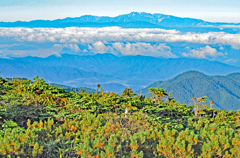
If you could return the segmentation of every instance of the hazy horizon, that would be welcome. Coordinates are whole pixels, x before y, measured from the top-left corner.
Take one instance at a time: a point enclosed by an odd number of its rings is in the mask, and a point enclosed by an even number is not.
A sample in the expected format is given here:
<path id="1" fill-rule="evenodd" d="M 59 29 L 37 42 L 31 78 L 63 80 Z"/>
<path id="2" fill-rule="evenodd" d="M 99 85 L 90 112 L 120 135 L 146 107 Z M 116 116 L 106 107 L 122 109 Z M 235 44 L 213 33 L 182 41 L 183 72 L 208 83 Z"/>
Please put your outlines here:
<path id="1" fill-rule="evenodd" d="M 109 16 L 113 17 L 118 15 L 127 14 L 133 11 L 139 12 L 158 13 L 175 16 L 182 17 L 186 17 L 200 19 L 211 22 L 229 22 L 240 23 L 240 2 L 236 0 L 229 1 L 225 0 L 220 0 L 216 1 L 210 0 L 200 0 L 190 1 L 184 0 L 183 1 L 175 0 L 164 1 L 148 0 L 149 1 L 141 0 L 135 1 L 137 0 L 130 1 L 124 0 L 120 2 L 112 0 L 112 1 L 105 0 L 101 1 L 93 0 L 88 1 L 80 0 L 81 1 L 73 0 L 66 1 L 62 0 L 47 0 L 49 1 L 43 0 L 30 1 L 28 0 L 13 0 L 9 1 L 0 1 L 0 15 L 1 13 L 0 21 L 8 22 L 19 21 L 28 21 L 41 19 L 44 20 L 49 20 L 60 19 L 68 17 L 78 17 L 84 15 Z"/>

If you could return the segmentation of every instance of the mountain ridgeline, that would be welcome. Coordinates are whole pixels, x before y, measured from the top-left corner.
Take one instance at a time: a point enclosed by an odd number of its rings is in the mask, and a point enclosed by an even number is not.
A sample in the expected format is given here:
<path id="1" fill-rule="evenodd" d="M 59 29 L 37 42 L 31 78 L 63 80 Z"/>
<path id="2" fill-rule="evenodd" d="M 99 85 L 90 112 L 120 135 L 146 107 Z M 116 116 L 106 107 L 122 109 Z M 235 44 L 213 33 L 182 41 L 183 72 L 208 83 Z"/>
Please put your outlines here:
<path id="1" fill-rule="evenodd" d="M 31 57 L 4 59 L 0 59 L 0 70 L 2 76 L 11 78 L 14 77 L 27 78 L 31 79 L 37 76 L 44 78 L 47 82 L 60 84 L 75 87 L 87 87 L 95 89 L 99 83 L 105 91 L 113 91 L 120 94 L 127 86 L 135 90 L 141 89 L 157 81 L 170 79 L 184 72 L 191 70 L 196 70 L 204 73 L 208 75 L 225 75 L 236 72 L 240 72 L 240 68 L 218 62 L 201 59 L 189 59 L 185 58 L 167 59 L 144 56 L 123 56 L 121 57 L 110 54 L 102 54 L 79 56 L 77 55 L 63 54 L 62 57 L 50 56 L 46 58 Z"/>
<path id="2" fill-rule="evenodd" d="M 183 104 L 193 104 L 192 98 L 197 97 L 208 96 L 208 100 L 207 105 L 209 106 L 212 99 L 214 102 L 214 107 L 219 109 L 230 110 L 240 110 L 240 73 L 234 73 L 224 76 L 209 76 L 197 71 L 189 71 L 184 73 L 183 73 L 172 79 L 165 81 L 158 81 L 141 90 L 136 92 L 138 94 L 142 93 L 143 95 L 150 96 L 148 88 L 152 87 L 157 88 L 162 88 L 172 93 L 173 97 L 178 101 Z"/>
<path id="3" fill-rule="evenodd" d="M 163 26 L 167 27 L 171 27 L 175 26 L 178 21 L 179 25 L 177 26 L 188 26 L 186 27 L 209 24 L 211 23 L 198 19 L 184 18 L 182 18 L 168 15 L 160 14 L 141 13 L 135 12 L 131 12 L 131 13 L 114 17 L 101 16 L 85 15 L 80 17 L 70 18 L 70 17 L 62 19 L 50 20 L 36 20 L 28 22 L 21 21 L 13 22 L 0 23 L 2 26 L 9 27 L 13 26 L 13 27 L 17 26 L 32 27 L 60 27 L 58 26 L 65 27 L 71 26 L 90 27 L 98 27 L 111 26 L 134 27 L 141 26 L 156 27 Z"/>
<path id="4" fill-rule="evenodd" d="M 130 12 L 132 13 L 117 16 L 115 17 L 101 16 L 85 15 L 80 17 L 70 18 L 70 17 L 62 19 L 50 20 L 36 20 L 28 22 L 23 21 L 11 22 L 0 22 L 0 27 L 28 27 L 32 28 L 37 27 L 53 27 L 57 28 L 62 27 L 62 28 L 67 27 L 109 27 L 114 26 L 126 28 L 154 28 L 173 29 L 171 28 L 177 29 L 181 31 L 186 32 L 193 30 L 197 28 L 198 32 L 202 32 L 215 31 L 215 32 L 222 31 L 229 32 L 234 32 L 234 30 L 230 28 L 221 28 L 218 26 L 229 25 L 240 25 L 240 24 L 228 23 L 216 23 L 204 21 L 200 19 L 188 18 L 183 18 L 169 15 L 159 14 L 158 13 L 154 14 L 147 13 L 143 12 Z"/>
<path id="5" fill-rule="evenodd" d="M 66 91 L 71 91 L 76 93 L 80 93 L 82 91 L 86 92 L 90 94 L 94 93 L 97 91 L 95 90 L 90 88 L 84 87 L 80 87 L 76 88 L 68 86 L 57 84 L 51 83 L 50 85 L 63 89 Z"/>

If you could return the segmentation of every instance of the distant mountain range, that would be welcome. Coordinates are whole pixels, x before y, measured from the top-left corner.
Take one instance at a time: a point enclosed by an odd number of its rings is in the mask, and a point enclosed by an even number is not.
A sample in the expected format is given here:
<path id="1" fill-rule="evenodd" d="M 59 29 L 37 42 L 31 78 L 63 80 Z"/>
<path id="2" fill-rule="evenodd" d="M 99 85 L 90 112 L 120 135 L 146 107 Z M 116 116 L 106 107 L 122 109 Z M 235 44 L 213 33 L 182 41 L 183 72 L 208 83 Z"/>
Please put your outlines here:
<path id="1" fill-rule="evenodd" d="M 177 76 L 172 79 L 165 81 L 158 81 L 141 90 L 136 92 L 137 94 L 141 93 L 146 96 L 150 96 L 148 88 L 153 87 L 158 88 L 162 88 L 168 91 L 168 92 L 172 92 L 173 97 L 178 101 L 183 104 L 194 104 L 191 100 L 194 96 L 195 97 L 209 96 L 207 104 L 209 105 L 210 100 L 214 100 L 215 103 L 214 108 L 229 110 L 240 110 L 240 73 L 234 73 L 224 76 L 209 76 L 204 74 L 197 71 L 188 71 Z"/>
<path id="2" fill-rule="evenodd" d="M 82 90 L 91 94 L 91 93 L 95 93 L 97 91 L 95 90 L 90 88 L 82 87 L 75 88 L 73 87 L 63 85 L 52 83 L 49 85 L 53 86 L 58 87 L 67 91 L 71 91 L 79 93 L 80 91 L 81 93 L 81 89 Z"/>
<path id="3" fill-rule="evenodd" d="M 105 27 L 116 26 L 126 28 L 163 28 L 168 29 L 172 28 L 181 30 L 182 31 L 189 31 L 198 30 L 198 32 L 215 31 L 223 31 L 223 29 L 226 31 L 234 31 L 230 28 L 223 28 L 219 28 L 219 26 L 228 25 L 240 25 L 240 24 L 228 23 L 219 23 L 207 22 L 199 19 L 187 18 L 182 18 L 174 16 L 161 14 L 153 14 L 142 12 L 141 13 L 137 12 L 131 12 L 131 13 L 114 17 L 100 16 L 85 15 L 80 17 L 72 18 L 59 19 L 50 21 L 51 20 L 36 20 L 28 22 L 21 21 L 13 22 L 0 22 L 0 27 L 31 27 L 29 28 L 36 27 L 57 27 L 55 28 L 64 27 Z"/>
<path id="4" fill-rule="evenodd" d="M 68 54 L 64 54 L 60 57 L 56 56 L 50 56 L 46 58 L 33 57 L 29 57 L 5 59 L 0 59 L 0 66 L 1 76 L 6 77 L 18 77 L 31 79 L 38 75 L 39 77 L 44 78 L 47 82 L 60 84 L 75 87 L 87 87 L 96 89 L 97 84 L 101 84 L 105 91 L 112 91 L 120 93 L 128 86 L 134 90 L 139 90 L 149 85 L 154 82 L 161 80 L 168 80 L 184 72 L 191 70 L 195 70 L 200 71 L 208 75 L 225 75 L 236 72 L 240 72 L 240 68 L 214 61 L 210 61 L 202 59 L 195 59 L 179 58 L 169 59 L 145 56 L 117 56 L 110 54 L 101 54 L 81 56 Z"/>

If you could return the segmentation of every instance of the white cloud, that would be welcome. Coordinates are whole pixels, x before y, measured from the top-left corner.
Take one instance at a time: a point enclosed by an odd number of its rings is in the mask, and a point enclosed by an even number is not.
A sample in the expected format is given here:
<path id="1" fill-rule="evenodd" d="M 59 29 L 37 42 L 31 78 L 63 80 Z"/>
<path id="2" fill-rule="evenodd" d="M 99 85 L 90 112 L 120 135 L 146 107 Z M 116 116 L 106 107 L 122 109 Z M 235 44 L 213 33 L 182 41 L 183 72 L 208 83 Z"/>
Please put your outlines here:
<path id="1" fill-rule="evenodd" d="M 237 63 L 238 59 L 235 59 L 231 58 L 224 61 L 229 63 L 230 62 Z"/>
<path id="2" fill-rule="evenodd" d="M 0 37 L 11 37 L 15 43 L 28 42 L 36 42 L 40 43 L 50 42 L 54 46 L 47 52 L 55 52 L 59 53 L 64 48 L 68 48 L 75 52 L 81 51 L 79 45 L 83 46 L 83 52 L 106 53 L 111 53 L 115 54 L 120 53 L 126 55 L 136 55 L 136 54 L 157 56 L 172 57 L 177 57 L 171 52 L 171 48 L 163 43 L 171 43 L 180 42 L 210 45 L 230 46 L 235 49 L 240 49 L 240 34 L 231 34 L 223 32 L 194 33 L 182 33 L 176 30 L 154 29 L 128 29 L 117 27 L 91 28 L 81 27 L 83 28 L 75 27 L 71 27 L 67 28 L 0 28 Z M 196 50 L 192 50 L 188 53 L 182 54 L 185 56 L 190 56 L 202 58 L 209 56 L 213 57 L 222 54 L 209 46 Z M 223 46 L 219 48 L 222 50 Z"/>
<path id="3" fill-rule="evenodd" d="M 235 49 L 239 50 L 240 49 L 240 45 L 236 44 L 237 45 L 232 45 L 232 48 Z"/>
<path id="4" fill-rule="evenodd" d="M 0 49 L 0 58 L 9 59 L 11 58 L 7 57 L 7 54 L 2 52 Z"/>
<path id="5" fill-rule="evenodd" d="M 223 25 L 219 27 L 226 28 L 240 28 L 240 25 Z"/>
<path id="6" fill-rule="evenodd" d="M 224 50 L 224 47 L 220 46 L 219 48 L 220 50 Z"/>
<path id="7" fill-rule="evenodd" d="M 109 44 L 104 44 L 103 42 L 99 41 L 96 42 L 88 45 L 89 52 L 90 51 L 91 51 L 95 53 L 102 53 L 100 54 L 106 53 L 119 54 L 119 53 L 123 55 L 138 55 L 155 56 L 159 57 L 159 56 L 163 57 L 172 58 L 176 58 L 177 56 L 173 54 L 172 55 L 171 48 L 164 43 L 159 44 L 155 44 L 153 45 L 149 43 L 140 42 L 130 43 L 117 42 Z"/>
<path id="8" fill-rule="evenodd" d="M 119 42 L 115 43 L 112 44 L 112 45 L 115 50 L 120 52 L 121 54 L 126 55 L 145 55 L 156 56 L 160 56 L 164 57 L 173 58 L 177 57 L 176 55 L 172 54 L 171 49 L 171 48 L 164 43 L 153 45 L 152 45 L 149 43 L 141 43 L 143 42 L 137 43 L 126 43 L 126 44 Z"/>
<path id="9" fill-rule="evenodd" d="M 189 51 L 191 52 L 187 53 L 186 52 L 182 53 L 183 56 L 188 57 L 204 58 L 208 57 L 206 56 L 215 57 L 220 55 L 224 55 L 224 54 L 219 52 L 214 48 L 211 47 L 207 45 L 208 46 L 197 49 L 193 49 Z"/>
<path id="10" fill-rule="evenodd" d="M 123 42 L 121 41 L 130 42 L 184 42 L 206 44 L 213 44 L 230 45 L 238 49 L 237 45 L 240 46 L 240 34 L 232 34 L 221 32 L 197 33 L 182 33 L 178 31 L 174 30 L 154 29 L 127 29 L 116 27 L 94 28 L 86 28 L 71 27 L 67 28 L 0 28 L 0 37 L 13 37 L 18 40 L 26 41 L 41 42 L 80 43 L 84 43 L 91 44 L 99 41 L 114 42 Z"/>
<path id="11" fill-rule="evenodd" d="M 80 50 L 80 49 L 78 45 L 76 44 L 54 44 L 53 47 L 56 48 L 59 52 L 64 48 L 68 48 L 72 50 L 70 51 L 79 52 Z"/>
<path id="12" fill-rule="evenodd" d="M 103 42 L 99 41 L 98 41 L 90 45 L 89 46 L 89 50 L 93 51 L 95 53 L 101 53 L 101 54 L 105 53 L 109 53 L 109 52 L 113 53 L 113 49 L 109 46 L 106 46 Z"/>

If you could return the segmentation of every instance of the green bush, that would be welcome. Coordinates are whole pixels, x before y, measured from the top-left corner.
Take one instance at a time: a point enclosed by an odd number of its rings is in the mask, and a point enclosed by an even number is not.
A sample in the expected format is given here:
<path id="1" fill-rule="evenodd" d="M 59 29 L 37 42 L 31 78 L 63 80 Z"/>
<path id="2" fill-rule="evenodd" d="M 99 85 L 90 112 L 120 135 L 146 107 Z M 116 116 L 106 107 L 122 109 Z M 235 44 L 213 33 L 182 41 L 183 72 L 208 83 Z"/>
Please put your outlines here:
<path id="1" fill-rule="evenodd" d="M 126 88 L 121 96 L 111 92 L 105 92 L 88 94 L 82 91 L 79 93 L 67 92 L 62 89 L 47 85 L 44 80 L 36 77 L 33 82 L 29 80 L 15 79 L 9 82 L 0 77 L 0 157 L 7 157 L 87 157 L 99 158 L 106 157 L 130 157 L 134 158 L 149 157 L 175 158 L 176 157 L 184 158 L 189 157 L 203 158 L 208 157 L 240 157 L 240 111 L 228 111 L 212 109 L 206 106 L 201 106 L 196 116 L 196 107 L 183 105 L 175 101 L 170 94 L 170 99 L 165 100 L 161 99 L 168 95 L 166 91 L 162 89 L 150 89 L 153 95 L 150 99 L 133 94 L 131 89 Z"/>

